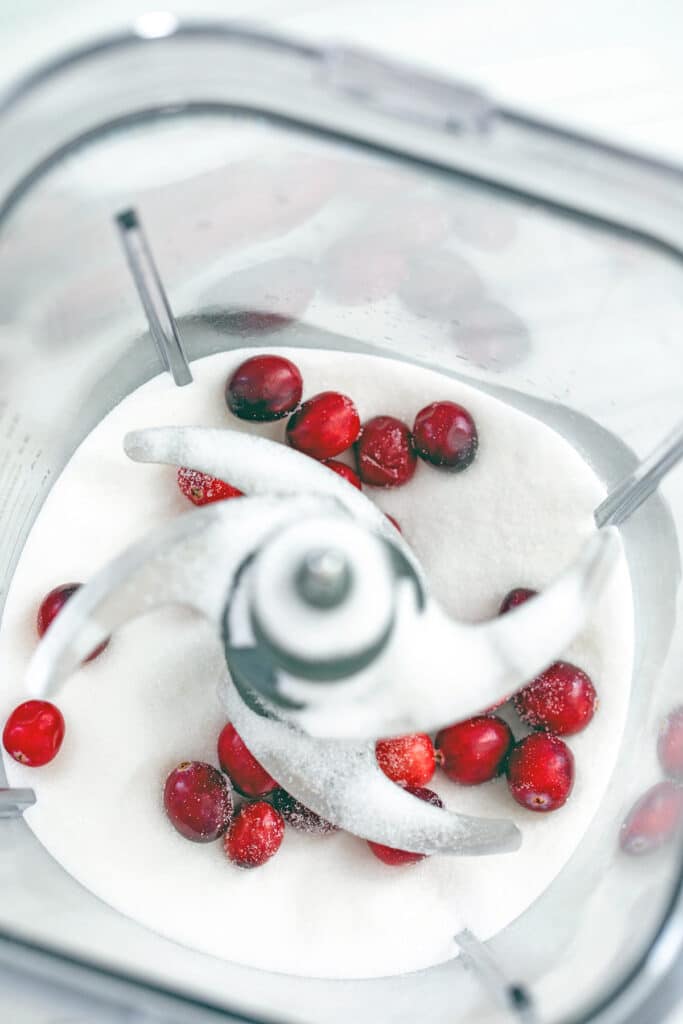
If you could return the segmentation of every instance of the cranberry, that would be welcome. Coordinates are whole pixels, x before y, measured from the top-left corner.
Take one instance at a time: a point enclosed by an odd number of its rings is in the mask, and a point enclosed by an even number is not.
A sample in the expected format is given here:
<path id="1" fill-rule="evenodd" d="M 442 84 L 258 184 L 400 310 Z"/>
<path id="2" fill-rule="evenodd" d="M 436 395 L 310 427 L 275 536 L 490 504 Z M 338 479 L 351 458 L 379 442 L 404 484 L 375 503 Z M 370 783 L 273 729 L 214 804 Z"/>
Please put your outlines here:
<path id="1" fill-rule="evenodd" d="M 533 728 L 538 728 L 557 735 L 571 735 L 584 729 L 590 722 L 597 707 L 597 695 L 591 680 L 582 670 L 567 662 L 556 662 L 514 696 L 513 701 L 515 708 L 523 721 Z"/>
<path id="2" fill-rule="evenodd" d="M 360 432 L 360 420 L 355 406 L 351 399 L 344 395 L 333 391 L 326 391 L 308 399 L 290 419 L 287 425 L 287 440 L 292 447 L 319 460 L 326 460 L 341 453 L 355 442 Z"/>
<path id="3" fill-rule="evenodd" d="M 631 855 L 643 855 L 654 851 L 672 840 L 678 832 L 683 821 L 683 789 L 668 780 L 652 786 L 635 804 L 623 823 L 620 834 L 620 845 L 622 850 Z"/>
<path id="4" fill-rule="evenodd" d="M 386 865 L 393 866 L 398 866 L 416 863 L 424 859 L 425 855 L 396 849 L 379 843 L 368 841 L 368 845 L 373 854 Z M 441 808 L 444 806 L 438 795 L 428 788 L 407 786 L 406 790 L 419 799 Z"/>
<path id="5" fill-rule="evenodd" d="M 543 733 L 534 733 L 521 740 L 513 749 L 509 757 L 507 769 L 508 786 L 513 798 L 522 806 L 534 812 L 550 812 L 563 806 L 570 794 L 574 779 L 574 760 L 572 752 L 561 738 Z"/>
<path id="6" fill-rule="evenodd" d="M 49 592 L 43 600 L 39 608 L 37 618 L 37 630 L 39 637 L 43 637 L 49 627 L 66 603 L 83 584 L 77 583 L 71 583 L 58 586 Z M 104 640 L 84 661 L 90 662 L 101 654 L 108 647 L 109 640 Z"/>
<path id="7" fill-rule="evenodd" d="M 277 783 L 265 770 L 250 752 L 232 724 L 228 723 L 223 729 L 218 739 L 218 757 L 221 767 L 229 776 L 236 789 L 245 796 L 252 797 L 257 797 L 265 795 L 277 787 Z"/>
<path id="8" fill-rule="evenodd" d="M 668 776 L 679 781 L 683 781 L 683 706 L 679 706 L 669 713 L 663 724 L 659 737 L 658 746 L 658 752 L 660 763 Z"/>
<path id="9" fill-rule="evenodd" d="M 243 492 L 223 481 L 202 472 L 184 467 L 178 468 L 177 479 L 178 485 L 182 493 L 195 505 L 202 506 L 226 499 L 243 496 Z"/>
<path id="10" fill-rule="evenodd" d="M 164 805 L 169 820 L 184 837 L 195 842 L 210 842 L 222 835 L 228 826 L 233 810 L 233 801 L 228 781 L 219 771 L 209 764 L 197 761 L 182 763 L 168 775 L 164 789 Z"/>
<path id="11" fill-rule="evenodd" d="M 402 421 L 390 416 L 376 416 L 365 424 L 357 447 L 357 457 L 360 476 L 363 482 L 375 487 L 393 487 L 400 486 L 408 482 L 414 474 L 417 462 L 409 429 Z"/>
<path id="12" fill-rule="evenodd" d="M 300 404 L 303 385 L 300 372 L 294 364 L 282 356 L 264 355 L 250 358 L 241 364 L 233 373 L 226 387 L 226 401 L 233 414 L 241 419 L 262 422 L 278 420 L 291 413 Z"/>
<path id="13" fill-rule="evenodd" d="M 422 786 L 429 782 L 434 774 L 436 764 L 434 746 L 428 734 L 416 734 L 387 739 L 378 740 L 376 744 L 376 756 L 379 766 L 386 776 L 396 783 L 411 786 Z"/>
<path id="14" fill-rule="evenodd" d="M 416 416 L 413 428 L 413 444 L 418 455 L 429 463 L 456 471 L 463 471 L 472 463 L 476 455 L 478 446 L 478 436 L 474 420 L 468 411 L 458 404 L 448 401 L 440 401 L 432 403 L 421 410 Z"/>
<path id="15" fill-rule="evenodd" d="M 532 597 L 537 595 L 537 591 L 528 588 L 518 587 L 510 591 L 505 597 L 500 605 L 499 614 L 502 615 L 523 604 Z"/>
<path id="16" fill-rule="evenodd" d="M 402 534 L 402 530 L 400 525 L 396 519 L 392 515 L 385 513 L 386 517 L 392 524 L 397 531 Z"/>
<path id="17" fill-rule="evenodd" d="M 231 823 L 224 840 L 224 849 L 230 860 L 238 866 L 244 868 L 260 867 L 276 854 L 283 840 L 285 825 L 281 814 L 267 802 L 259 801 L 243 805 Z"/>
<path id="18" fill-rule="evenodd" d="M 65 724 L 63 716 L 57 707 L 50 702 L 37 700 L 30 700 L 19 705 L 9 716 L 3 732 L 3 744 L 7 752 L 19 763 L 32 767 L 42 766 L 52 761 L 59 751 L 65 734 Z"/>
<path id="19" fill-rule="evenodd" d="M 362 487 L 361 481 L 357 473 L 350 467 L 344 463 L 337 460 L 332 459 L 325 462 L 325 465 L 338 475 L 360 490 Z"/>
<path id="20" fill-rule="evenodd" d="M 477 785 L 493 779 L 504 770 L 506 760 L 515 740 L 507 723 L 498 717 L 481 715 L 440 730 L 436 738 L 437 758 L 446 774 L 452 781 L 465 785 Z"/>
<path id="21" fill-rule="evenodd" d="M 271 799 L 272 804 L 282 816 L 286 823 L 298 830 L 317 835 L 324 835 L 337 831 L 337 827 L 311 810 L 284 790 L 279 788 L 273 792 Z"/>

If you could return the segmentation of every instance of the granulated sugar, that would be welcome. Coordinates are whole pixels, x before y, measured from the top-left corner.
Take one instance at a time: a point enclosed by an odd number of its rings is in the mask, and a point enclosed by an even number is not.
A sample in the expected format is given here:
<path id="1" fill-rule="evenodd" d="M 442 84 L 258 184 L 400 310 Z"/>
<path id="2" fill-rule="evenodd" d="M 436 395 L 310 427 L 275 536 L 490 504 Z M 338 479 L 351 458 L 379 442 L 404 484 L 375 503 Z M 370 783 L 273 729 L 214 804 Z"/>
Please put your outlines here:
<path id="1" fill-rule="evenodd" d="M 491 857 L 433 857 L 413 867 L 390 869 L 374 858 L 364 842 L 344 833 L 314 838 L 288 828 L 281 852 L 263 868 L 248 873 L 228 863 L 220 843 L 199 846 L 182 839 L 165 819 L 161 796 L 165 776 L 180 760 L 196 758 L 216 763 L 216 739 L 226 720 L 215 690 L 224 665 L 218 640 L 198 617 L 179 609 L 160 610 L 117 633 L 105 654 L 79 671 L 56 697 L 68 723 L 64 747 L 53 764 L 33 771 L 5 758 L 10 785 L 34 787 L 38 803 L 24 815 L 39 840 L 80 883 L 124 914 L 189 947 L 244 964 L 293 974 L 347 978 L 395 974 L 443 962 L 456 954 L 452 936 L 465 925 L 485 940 L 524 912 L 552 882 L 581 840 L 610 782 L 629 698 L 632 651 L 632 611 L 630 586 L 624 561 L 586 632 L 563 655 L 592 675 L 601 702 L 589 729 L 569 740 L 577 765 L 576 785 L 567 806 L 552 815 L 534 815 L 512 802 L 503 779 L 480 787 L 461 788 L 438 776 L 433 782 L 449 808 L 468 814 L 512 818 L 524 835 L 520 851 Z M 437 399 L 450 399 L 466 405 L 479 425 L 479 458 L 464 474 L 449 474 L 420 463 L 412 482 L 396 491 L 364 492 L 397 519 L 423 565 L 432 590 L 453 616 L 473 622 L 495 615 L 504 593 L 516 586 L 542 588 L 574 558 L 593 528 L 591 512 L 605 494 L 601 483 L 574 449 L 543 424 L 460 382 L 401 363 L 330 351 L 286 350 L 303 372 L 306 397 L 326 389 L 339 389 L 354 398 L 363 419 L 383 412 L 411 423 L 418 409 Z M 36 643 L 34 616 L 44 593 L 59 583 L 86 579 L 127 545 L 189 508 L 170 467 L 132 463 L 123 452 L 123 435 L 137 428 L 166 425 L 228 426 L 282 441 L 286 424 L 246 425 L 229 415 L 223 397 L 226 378 L 250 351 L 214 355 L 193 364 L 194 385 L 176 389 L 165 374 L 144 385 L 117 406 L 83 442 L 57 481 L 29 536 L 10 590 L 0 640 L 3 675 L 2 717 L 26 697 L 22 678 Z M 428 688 L 430 679 L 415 678 L 416 688 Z M 454 686 L 458 681 L 458 660 L 453 651 Z"/>

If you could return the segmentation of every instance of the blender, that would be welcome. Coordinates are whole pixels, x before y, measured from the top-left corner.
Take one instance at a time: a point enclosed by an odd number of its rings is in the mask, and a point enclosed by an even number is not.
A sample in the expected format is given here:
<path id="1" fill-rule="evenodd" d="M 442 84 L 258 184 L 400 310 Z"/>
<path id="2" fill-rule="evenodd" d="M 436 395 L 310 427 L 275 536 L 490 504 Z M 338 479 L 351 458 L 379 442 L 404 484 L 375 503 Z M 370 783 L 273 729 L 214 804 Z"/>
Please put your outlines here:
<path id="1" fill-rule="evenodd" d="M 637 795 L 658 777 L 655 752 L 658 724 L 676 702 L 681 658 L 680 555 L 683 503 L 680 474 L 664 475 L 680 456 L 680 218 L 681 172 L 502 110 L 468 86 L 435 80 L 359 52 L 306 46 L 228 25 L 187 24 L 158 13 L 141 19 L 131 30 L 66 56 L 19 82 L 0 105 L 4 159 L 0 176 L 0 315 L 3 375 L 2 595 L 4 600 L 31 526 L 56 478 L 86 435 L 130 392 L 165 370 L 179 387 L 192 388 L 192 362 L 230 350 L 303 348 L 372 355 L 441 371 L 546 422 L 583 455 L 611 492 L 596 525 L 618 524 L 634 591 L 636 651 L 628 718 L 613 781 L 576 852 L 549 888 L 522 915 L 485 943 L 466 928 L 454 934 L 453 959 L 426 970 L 394 977 L 338 981 L 278 974 L 229 963 L 170 942 L 95 899 L 54 862 L 20 817 L 34 799 L 30 789 L 4 791 L 2 959 L 106 997 L 111 1013 L 143 1008 L 150 1020 L 271 1020 L 412 1019 L 418 1012 L 439 1020 L 616 1021 L 676 954 L 680 853 L 674 842 L 649 858 L 628 858 L 619 848 L 620 825 Z M 242 695 L 251 688 L 277 702 L 283 721 L 299 719 L 305 732 L 327 735 L 329 713 L 300 718 L 300 707 L 316 706 L 321 655 L 306 672 L 301 651 L 272 642 L 284 610 L 261 607 L 260 665 L 225 650 Z M 87 586 L 46 643 L 31 684 L 41 693 L 93 646 L 93 634 L 81 635 L 92 591 Z M 426 585 L 408 547 L 390 533 L 391 562 L 378 564 L 388 592 L 411 586 L 419 603 Z M 591 551 L 560 597 L 585 607 L 605 556 Z M 291 709 L 276 673 L 262 671 L 265 648 L 271 664 L 297 659 L 297 707 Z M 128 446 L 134 457 L 179 463 L 167 436 L 151 451 L 144 436 Z M 368 723 L 349 713 L 348 735 L 382 735 L 387 707 Z M 306 583 L 316 594 L 335 583 L 319 564 Z M 400 625 L 410 636 L 421 627 L 417 613 Z M 362 654 L 375 667 L 382 658 L 371 642 Z M 449 712 L 454 718 L 477 710 L 472 700 Z M 370 238 L 364 226 L 375 215 L 382 226 Z M 236 526 L 212 511 L 217 531 Z M 497 843 L 515 839 L 501 822 Z M 210 563 L 222 545 L 206 542 Z M 330 260 L 344 271 L 332 282 Z M 328 514 L 327 505 L 297 512 Z M 541 651 L 539 665 L 557 652 Z"/>

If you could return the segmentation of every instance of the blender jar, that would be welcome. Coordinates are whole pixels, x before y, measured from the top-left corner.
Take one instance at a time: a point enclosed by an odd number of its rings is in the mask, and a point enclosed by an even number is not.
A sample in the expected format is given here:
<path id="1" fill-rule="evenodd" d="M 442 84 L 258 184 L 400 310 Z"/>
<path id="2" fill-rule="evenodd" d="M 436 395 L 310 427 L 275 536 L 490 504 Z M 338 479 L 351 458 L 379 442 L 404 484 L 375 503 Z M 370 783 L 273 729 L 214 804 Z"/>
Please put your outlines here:
<path id="1" fill-rule="evenodd" d="M 611 488 L 670 431 L 681 415 L 683 182 L 680 172 L 518 116 L 464 85 L 441 82 L 342 48 L 315 48 L 223 25 L 178 25 L 170 15 L 146 15 L 132 30 L 61 58 L 24 79 L 0 103 L 0 451 L 0 591 L 3 601 L 25 539 L 50 487 L 81 440 L 125 395 L 164 369 L 140 307 L 114 222 L 121 210 L 135 206 L 145 225 L 189 360 L 240 347 L 299 346 L 364 352 L 438 368 L 537 416 L 566 437 Z M 171 1020 L 412 1020 L 418 1014 L 440 1022 L 622 1020 L 627 1005 L 658 977 L 676 950 L 682 850 L 674 842 L 650 857 L 628 858 L 619 847 L 620 825 L 637 796 L 658 778 L 656 731 L 680 691 L 683 627 L 680 587 L 683 479 L 673 474 L 621 530 L 636 598 L 636 657 L 629 716 L 616 771 L 598 814 L 573 857 L 543 896 L 495 938 L 438 967 L 401 977 L 361 981 L 324 981 L 257 971 L 179 947 L 116 913 L 78 885 L 44 851 L 19 815 L 2 820 L 0 948 L 4 962 Z"/>

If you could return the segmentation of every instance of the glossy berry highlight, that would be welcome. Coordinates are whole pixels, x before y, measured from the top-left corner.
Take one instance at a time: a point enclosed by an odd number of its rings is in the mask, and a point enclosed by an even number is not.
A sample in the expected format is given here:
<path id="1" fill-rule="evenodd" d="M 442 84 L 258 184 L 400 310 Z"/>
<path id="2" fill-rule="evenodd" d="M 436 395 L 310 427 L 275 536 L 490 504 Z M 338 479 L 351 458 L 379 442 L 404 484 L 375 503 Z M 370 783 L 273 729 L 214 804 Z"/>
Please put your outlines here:
<path id="1" fill-rule="evenodd" d="M 556 735 L 572 735 L 584 729 L 592 719 L 598 704 L 596 691 L 590 678 L 580 669 L 568 662 L 556 662 L 514 696 L 513 703 L 521 719 L 533 729 L 541 729 Z"/>
<path id="2" fill-rule="evenodd" d="M 393 781 L 404 786 L 415 787 L 423 786 L 431 780 L 435 772 L 436 762 L 434 746 L 428 735 L 421 733 L 376 741 L 376 756 L 379 766 L 385 775 Z"/>
<path id="3" fill-rule="evenodd" d="M 461 471 L 469 467 L 476 457 L 478 446 L 478 434 L 472 415 L 463 407 L 451 401 L 437 401 L 419 411 L 415 419 L 412 432 L 415 451 L 419 457 L 435 466 L 455 471 Z"/>
<path id="4" fill-rule="evenodd" d="M 230 778 L 236 789 L 242 794 L 248 797 L 257 797 L 265 795 L 277 787 L 277 783 L 260 764 L 256 758 L 252 755 L 232 724 L 228 723 L 222 730 L 218 740 L 218 759 L 222 769 Z"/>
<path id="5" fill-rule="evenodd" d="M 3 730 L 3 745 L 8 754 L 18 763 L 31 767 L 41 767 L 52 761 L 60 750 L 65 734 L 65 724 L 63 716 L 59 709 L 49 701 L 31 700 L 20 704 L 10 715 Z"/>
<path id="6" fill-rule="evenodd" d="M 319 460 L 326 461 L 340 454 L 352 445 L 357 440 L 360 430 L 360 419 L 353 401 L 347 396 L 335 391 L 327 391 L 314 396 L 306 401 L 296 413 L 288 421 L 286 434 L 289 445 L 295 449 Z"/>
<path id="7" fill-rule="evenodd" d="M 220 837 L 225 831 L 231 818 L 233 807 L 232 795 L 227 779 L 211 765 L 196 760 L 182 763 L 168 775 L 164 789 L 164 805 L 168 819 L 180 834 L 192 841 L 200 843 L 210 842 Z"/>
<path id="8" fill-rule="evenodd" d="M 363 483 L 376 487 L 396 487 L 404 485 L 413 477 L 417 464 L 417 458 L 413 449 L 411 433 L 407 425 L 397 418 L 389 416 L 377 416 L 368 421 L 363 427 L 362 433 L 357 445 L 357 462 L 359 475 Z"/>
<path id="9" fill-rule="evenodd" d="M 264 801 L 260 801 L 242 806 L 231 823 L 224 839 L 224 850 L 229 859 L 240 868 L 255 868 L 263 865 L 277 853 L 284 837 L 285 823 L 280 813 L 270 804 Z"/>
<path id="10" fill-rule="evenodd" d="M 490 781 L 502 773 L 514 741 L 510 727 L 499 716 L 481 715 L 440 730 L 436 737 L 437 759 L 446 775 L 453 781 L 462 785 L 477 785 Z"/>
<path id="11" fill-rule="evenodd" d="M 572 790 L 575 770 L 573 754 L 567 745 L 558 737 L 542 733 L 533 733 L 522 740 L 514 747 L 509 757 L 507 769 L 508 788 L 514 799 L 522 806 L 531 811 L 542 813 L 554 812 L 565 804 Z"/>
<path id="12" fill-rule="evenodd" d="M 261 355 L 248 359 L 238 366 L 227 383 L 225 396 L 228 407 L 232 413 L 240 419 L 258 422 L 266 422 L 278 420 L 292 413 L 301 401 L 303 386 L 301 373 L 294 363 L 284 357 L 272 355 Z"/>

